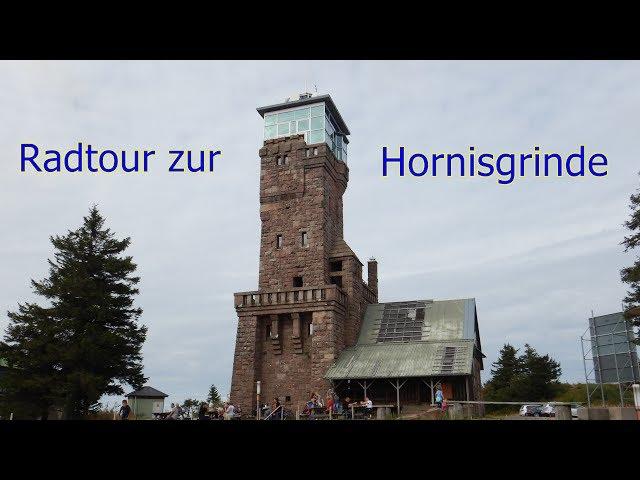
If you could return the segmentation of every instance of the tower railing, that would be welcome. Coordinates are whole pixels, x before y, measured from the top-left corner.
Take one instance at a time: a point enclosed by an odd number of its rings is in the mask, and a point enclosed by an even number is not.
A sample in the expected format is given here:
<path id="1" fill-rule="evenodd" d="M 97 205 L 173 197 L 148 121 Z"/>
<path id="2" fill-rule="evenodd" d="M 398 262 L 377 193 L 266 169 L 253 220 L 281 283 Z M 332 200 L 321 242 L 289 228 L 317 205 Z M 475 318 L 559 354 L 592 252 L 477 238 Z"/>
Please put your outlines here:
<path id="1" fill-rule="evenodd" d="M 335 301 L 346 306 L 347 297 L 343 290 L 336 285 L 328 285 L 320 287 L 305 287 L 282 290 L 263 290 L 251 292 L 234 293 L 235 308 L 262 306 L 281 305 L 285 305 L 316 302 L 321 301 Z"/>
<path id="2" fill-rule="evenodd" d="M 367 284 L 363 282 L 363 287 L 362 289 L 365 300 L 370 304 L 377 303 L 377 298 L 373 290 Z"/>

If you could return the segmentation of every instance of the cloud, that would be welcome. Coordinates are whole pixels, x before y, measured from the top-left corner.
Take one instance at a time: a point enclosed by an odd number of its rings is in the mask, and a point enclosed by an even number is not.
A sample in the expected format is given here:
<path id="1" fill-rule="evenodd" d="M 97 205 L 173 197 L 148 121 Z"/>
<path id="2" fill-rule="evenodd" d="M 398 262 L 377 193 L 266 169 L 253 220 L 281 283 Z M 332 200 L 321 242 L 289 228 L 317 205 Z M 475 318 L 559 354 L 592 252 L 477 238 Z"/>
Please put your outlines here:
<path id="1" fill-rule="evenodd" d="M 0 218 L 3 232 L 0 247 L 0 307 L 5 311 L 32 297 L 27 280 L 46 275 L 46 259 L 53 254 L 47 237 L 77 226 L 91 204 L 98 203 L 115 233 L 133 237 L 131 251 L 142 275 L 139 300 L 150 333 L 144 348 L 145 370 L 152 386 L 171 394 L 170 400 L 204 396 L 212 382 L 224 393 L 229 391 L 236 325 L 232 293 L 257 287 L 259 235 L 258 190 L 262 124 L 255 107 L 277 102 L 315 82 L 321 94 L 330 92 L 352 132 L 349 155 L 350 183 L 345 198 L 345 237 L 362 259 L 374 255 L 379 259 L 381 300 L 476 297 L 487 368 L 505 341 L 521 346 L 526 342 L 561 361 L 565 380 L 580 381 L 582 369 L 578 340 L 592 308 L 598 314 L 619 310 L 624 291 L 617 272 L 634 258 L 620 248 L 629 195 L 638 187 L 636 112 L 640 107 L 640 66 L 633 62 L 109 62 L 0 62 Z M 610 174 L 603 178 L 518 179 L 509 186 L 499 186 L 494 179 L 382 177 L 381 146 L 404 147 L 414 152 L 466 151 L 471 144 L 487 151 L 525 151 L 536 145 L 566 153 L 580 145 L 607 154 Z M 19 144 L 27 141 L 46 148 L 69 149 L 81 141 L 100 148 L 152 148 L 162 153 L 173 147 L 223 150 L 213 174 L 170 174 L 162 154 L 147 174 L 36 174 L 19 172 Z M 7 317 L 0 317 L 0 329 L 7 325 Z"/>

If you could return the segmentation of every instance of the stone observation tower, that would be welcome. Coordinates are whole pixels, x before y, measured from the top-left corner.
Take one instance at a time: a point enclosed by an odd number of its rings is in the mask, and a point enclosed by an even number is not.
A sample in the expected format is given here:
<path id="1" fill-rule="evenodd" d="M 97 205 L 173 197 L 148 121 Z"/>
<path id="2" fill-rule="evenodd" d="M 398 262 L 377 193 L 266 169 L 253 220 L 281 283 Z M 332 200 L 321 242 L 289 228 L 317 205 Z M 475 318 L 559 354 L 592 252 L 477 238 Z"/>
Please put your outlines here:
<path id="1" fill-rule="evenodd" d="M 368 263 L 368 283 L 363 281 L 362 263 L 343 238 L 343 196 L 348 184 L 347 150 L 349 130 L 329 95 L 314 96 L 307 92 L 279 104 L 257 108 L 264 121 L 264 145 L 259 151 L 261 165 L 260 182 L 260 207 L 261 233 L 258 290 L 233 294 L 238 321 L 230 401 L 241 406 L 246 415 L 254 414 L 256 406 L 256 382 L 261 381 L 261 400 L 268 403 L 277 396 L 285 407 L 294 411 L 306 401 L 313 391 L 323 396 L 332 385 L 325 375 L 344 349 L 356 344 L 366 306 L 378 302 L 377 262 L 372 258 Z"/>

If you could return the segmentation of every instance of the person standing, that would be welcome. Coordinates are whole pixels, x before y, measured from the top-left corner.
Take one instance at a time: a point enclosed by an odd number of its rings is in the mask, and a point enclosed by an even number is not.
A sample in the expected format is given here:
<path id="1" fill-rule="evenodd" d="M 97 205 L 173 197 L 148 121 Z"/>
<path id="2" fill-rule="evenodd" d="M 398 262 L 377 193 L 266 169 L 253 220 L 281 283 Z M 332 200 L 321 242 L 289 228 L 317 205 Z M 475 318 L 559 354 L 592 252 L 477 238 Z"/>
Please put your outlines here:
<path id="1" fill-rule="evenodd" d="M 438 408 L 442 409 L 443 397 L 443 393 L 440 385 L 438 385 L 435 395 L 435 402 Z"/>
<path id="2" fill-rule="evenodd" d="M 121 420 L 128 420 L 131 410 L 130 406 L 128 404 L 127 400 L 122 400 L 122 405 L 119 410 L 119 416 Z"/>
<path id="3" fill-rule="evenodd" d="M 338 415 L 342 415 L 343 411 L 343 406 L 341 401 L 338 395 L 336 395 L 334 401 L 334 408 L 336 412 Z"/>
<path id="4" fill-rule="evenodd" d="M 179 407 L 176 403 L 171 403 L 171 410 L 169 414 L 166 418 L 166 420 L 177 420 L 179 415 Z"/>
<path id="5" fill-rule="evenodd" d="M 207 403 L 202 402 L 199 408 L 198 415 L 198 420 L 209 420 L 209 418 L 207 414 L 208 412 L 208 407 Z"/>
<path id="6" fill-rule="evenodd" d="M 373 408 L 373 401 L 366 396 L 364 397 L 363 406 L 364 406 L 366 410 L 366 414 L 367 418 L 372 418 Z"/>
<path id="7" fill-rule="evenodd" d="M 235 415 L 235 408 L 233 404 L 229 403 L 225 406 L 224 420 L 229 420 L 234 420 L 233 419 Z"/>
<path id="8" fill-rule="evenodd" d="M 272 414 L 270 418 L 272 420 L 280 419 L 283 412 L 279 411 L 281 405 L 277 396 L 273 400 L 271 407 L 271 411 L 270 414 Z"/>
<path id="9" fill-rule="evenodd" d="M 329 393 L 326 397 L 325 402 L 326 409 L 327 413 L 333 413 L 334 411 L 334 402 L 333 395 Z"/>

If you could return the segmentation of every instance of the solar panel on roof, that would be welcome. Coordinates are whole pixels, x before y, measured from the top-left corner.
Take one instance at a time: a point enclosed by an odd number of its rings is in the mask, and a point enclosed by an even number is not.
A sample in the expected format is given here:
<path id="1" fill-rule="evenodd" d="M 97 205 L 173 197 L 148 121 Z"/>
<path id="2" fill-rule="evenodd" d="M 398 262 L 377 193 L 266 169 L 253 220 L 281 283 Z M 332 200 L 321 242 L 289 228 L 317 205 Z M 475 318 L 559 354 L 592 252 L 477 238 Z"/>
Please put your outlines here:
<path id="1" fill-rule="evenodd" d="M 376 342 L 382 343 L 389 342 L 401 342 L 418 341 L 422 339 L 422 334 L 424 325 L 426 302 L 413 301 L 411 302 L 397 302 L 385 304 Z"/>

